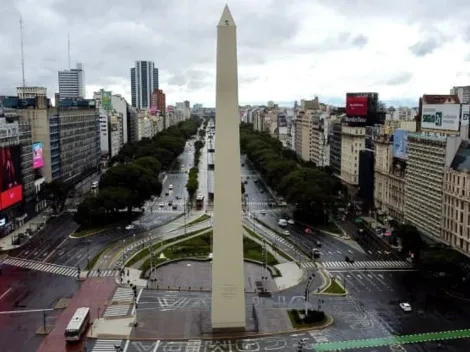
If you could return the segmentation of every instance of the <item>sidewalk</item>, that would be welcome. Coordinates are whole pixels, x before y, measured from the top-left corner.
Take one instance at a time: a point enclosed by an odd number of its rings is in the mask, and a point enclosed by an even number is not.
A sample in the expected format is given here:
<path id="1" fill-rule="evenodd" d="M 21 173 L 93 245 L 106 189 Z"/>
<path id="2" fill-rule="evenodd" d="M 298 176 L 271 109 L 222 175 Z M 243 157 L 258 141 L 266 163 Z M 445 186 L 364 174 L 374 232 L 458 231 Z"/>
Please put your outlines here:
<path id="1" fill-rule="evenodd" d="M 30 238 L 37 234 L 40 230 L 44 228 L 45 224 L 49 218 L 49 215 L 42 214 L 38 215 L 27 222 L 22 226 L 12 232 L 6 236 L 0 239 L 0 251 L 7 251 L 18 248 L 26 244 Z M 17 239 L 20 234 L 25 237 L 20 240 L 20 244 L 16 245 L 13 244 L 14 240 Z M 27 233 L 30 232 L 30 235 Z"/>
<path id="2" fill-rule="evenodd" d="M 123 339 L 127 339 L 130 335 L 132 331 L 134 322 L 135 322 L 135 317 L 127 317 L 125 318 L 113 319 L 109 319 L 103 318 L 95 319 L 89 330 L 87 337 L 97 339 L 116 339 L 120 340 Z"/>
<path id="3" fill-rule="evenodd" d="M 274 279 L 279 290 L 283 290 L 297 285 L 303 280 L 304 276 L 304 271 L 294 262 L 285 263 L 274 265 L 279 271 L 281 273 L 281 277 L 276 277 Z"/>

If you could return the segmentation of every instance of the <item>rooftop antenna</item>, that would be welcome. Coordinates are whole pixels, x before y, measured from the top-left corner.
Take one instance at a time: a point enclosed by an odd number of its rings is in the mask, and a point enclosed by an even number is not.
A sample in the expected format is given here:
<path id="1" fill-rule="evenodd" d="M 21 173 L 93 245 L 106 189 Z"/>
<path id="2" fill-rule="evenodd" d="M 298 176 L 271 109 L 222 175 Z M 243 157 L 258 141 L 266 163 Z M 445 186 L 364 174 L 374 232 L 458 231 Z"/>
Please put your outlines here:
<path id="1" fill-rule="evenodd" d="M 71 64 L 70 49 L 70 35 L 68 32 L 68 61 L 69 71 L 71 68 Z"/>
<path id="2" fill-rule="evenodd" d="M 23 96 L 24 94 L 24 88 L 26 87 L 25 78 L 25 71 L 24 52 L 24 43 L 23 36 L 24 38 L 23 27 L 23 23 L 22 16 L 20 13 L 20 26 L 21 46 L 21 60 L 22 74 L 22 78 Z"/>

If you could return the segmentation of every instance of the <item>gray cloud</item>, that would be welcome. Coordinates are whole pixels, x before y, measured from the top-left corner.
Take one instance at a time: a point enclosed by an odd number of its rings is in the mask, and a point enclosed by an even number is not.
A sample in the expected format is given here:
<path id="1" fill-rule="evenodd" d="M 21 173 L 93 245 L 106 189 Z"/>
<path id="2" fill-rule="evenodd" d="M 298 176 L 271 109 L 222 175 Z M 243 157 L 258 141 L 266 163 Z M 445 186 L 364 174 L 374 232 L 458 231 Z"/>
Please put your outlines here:
<path id="1" fill-rule="evenodd" d="M 408 82 L 412 79 L 413 75 L 411 72 L 401 72 L 393 75 L 383 80 L 378 81 L 376 84 L 380 85 L 384 85 L 395 86 L 404 84 Z"/>
<path id="2" fill-rule="evenodd" d="M 410 52 L 415 55 L 418 56 L 424 56 L 428 55 L 432 53 L 438 48 L 440 47 L 442 43 L 438 40 L 435 38 L 429 38 L 421 40 L 409 47 Z"/>

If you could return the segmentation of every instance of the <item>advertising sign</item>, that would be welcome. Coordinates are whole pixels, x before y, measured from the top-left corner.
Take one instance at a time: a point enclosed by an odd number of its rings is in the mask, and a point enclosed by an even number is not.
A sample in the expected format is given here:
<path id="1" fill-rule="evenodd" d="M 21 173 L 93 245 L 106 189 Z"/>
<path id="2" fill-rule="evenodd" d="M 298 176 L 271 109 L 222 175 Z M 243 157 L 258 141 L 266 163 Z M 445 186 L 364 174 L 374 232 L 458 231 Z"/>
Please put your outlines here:
<path id="1" fill-rule="evenodd" d="M 33 150 L 33 168 L 35 169 L 40 168 L 44 166 L 43 151 L 43 144 L 40 142 L 37 142 L 32 145 Z"/>
<path id="2" fill-rule="evenodd" d="M 157 113 L 157 107 L 155 106 L 151 106 L 151 114 L 154 115 Z"/>
<path id="3" fill-rule="evenodd" d="M 407 160 L 408 158 L 408 131 L 406 130 L 401 129 L 397 129 L 394 131 L 393 140 L 393 156 L 397 158 Z"/>
<path id="4" fill-rule="evenodd" d="M 421 127 L 424 129 L 445 130 L 459 131 L 460 111 L 460 104 L 423 104 L 422 111 Z"/>
<path id="5" fill-rule="evenodd" d="M 20 155 L 20 146 L 14 146 L 12 147 L 0 148 L 0 162 L 1 168 L 0 179 L 0 209 L 5 209 L 12 205 L 21 201 L 23 197 L 22 190 L 21 173 L 20 164 L 21 160 Z"/>
<path id="6" fill-rule="evenodd" d="M 462 105 L 462 111 L 461 122 L 461 126 L 467 126 L 469 125 L 470 111 L 470 105 Z"/>
<path id="7" fill-rule="evenodd" d="M 110 91 L 102 91 L 102 107 L 103 109 L 108 111 L 112 110 L 112 92 Z"/>
<path id="8" fill-rule="evenodd" d="M 346 100 L 346 115 L 349 116 L 367 116 L 368 114 L 368 97 L 366 97 L 360 96 L 362 97 L 347 95 Z"/>

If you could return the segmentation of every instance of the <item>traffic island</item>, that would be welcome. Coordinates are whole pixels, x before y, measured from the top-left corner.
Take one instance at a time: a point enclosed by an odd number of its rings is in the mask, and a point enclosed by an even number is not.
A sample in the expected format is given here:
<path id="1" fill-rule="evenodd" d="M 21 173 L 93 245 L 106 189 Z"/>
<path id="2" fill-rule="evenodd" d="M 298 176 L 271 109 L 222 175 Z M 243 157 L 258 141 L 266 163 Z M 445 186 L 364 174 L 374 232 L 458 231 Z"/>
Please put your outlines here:
<path id="1" fill-rule="evenodd" d="M 328 277 L 329 281 L 324 289 L 317 293 L 317 294 L 322 295 L 343 296 L 347 296 L 347 292 L 344 287 L 336 278 L 337 277 Z"/>
<path id="2" fill-rule="evenodd" d="M 304 310 L 295 309 L 287 311 L 290 320 L 292 324 L 293 328 L 302 330 L 321 329 L 325 328 L 333 323 L 333 318 L 322 311 L 318 310 Z"/>
<path id="3" fill-rule="evenodd" d="M 199 217 L 183 226 L 182 227 L 182 228 L 186 227 L 190 227 L 202 222 L 209 220 L 211 217 L 211 216 L 207 214 L 204 214 Z"/>

